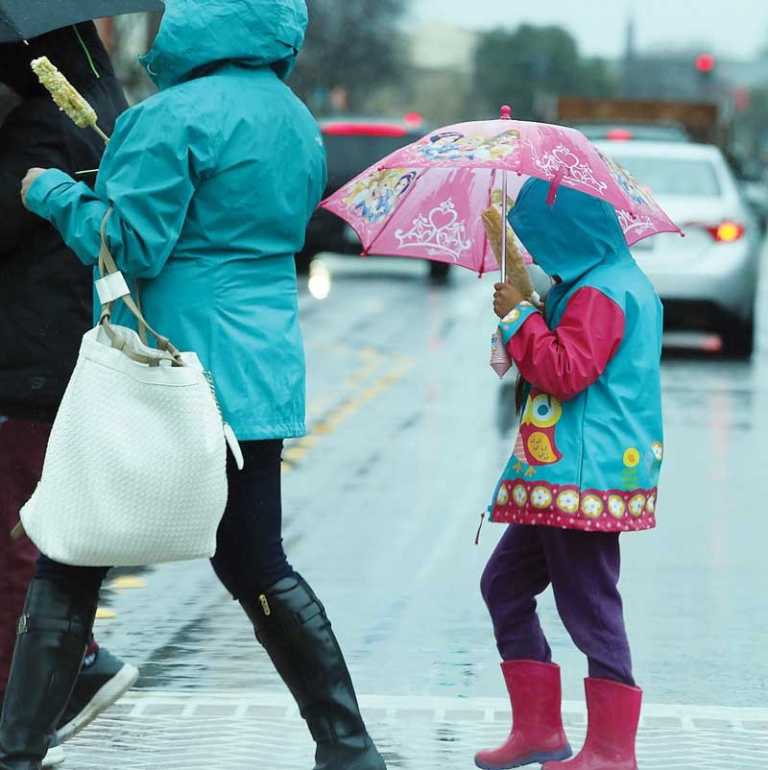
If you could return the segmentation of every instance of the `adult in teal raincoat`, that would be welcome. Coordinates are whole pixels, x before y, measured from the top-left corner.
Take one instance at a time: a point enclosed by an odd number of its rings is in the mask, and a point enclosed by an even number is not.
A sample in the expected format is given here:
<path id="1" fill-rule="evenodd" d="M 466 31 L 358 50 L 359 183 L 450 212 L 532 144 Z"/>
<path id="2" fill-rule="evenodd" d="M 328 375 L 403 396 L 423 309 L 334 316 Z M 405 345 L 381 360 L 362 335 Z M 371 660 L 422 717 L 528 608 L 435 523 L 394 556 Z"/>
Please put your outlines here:
<path id="1" fill-rule="evenodd" d="M 53 224 L 82 262 L 93 265 L 99 250 L 101 222 L 111 209 L 105 236 L 117 263 L 131 283 L 140 282 L 145 313 L 150 323 L 182 350 L 194 350 L 213 375 L 223 412 L 242 443 L 247 464 L 241 473 L 230 465 L 230 498 L 220 529 L 214 569 L 252 621 L 257 634 L 295 698 L 317 744 L 316 770 L 380 770 L 385 767 L 363 724 L 346 664 L 320 601 L 284 557 L 281 534 L 280 459 L 283 439 L 304 434 L 304 355 L 298 315 L 294 254 L 302 248 L 306 225 L 322 194 L 326 178 L 322 140 L 314 119 L 284 82 L 301 47 L 307 22 L 305 0 L 172 0 L 144 64 L 161 91 L 125 114 L 117 124 L 92 191 L 59 170 L 30 171 L 23 185 L 27 207 Z M 0 728 L 0 769 L 39 768 L 50 729 L 66 699 L 93 618 L 99 587 L 108 569 L 65 567 L 42 556 L 24 612 L 40 633 L 20 635 L 9 686 L 14 707 Z M 129 324 L 128 313 L 113 317 L 117 323 Z"/>

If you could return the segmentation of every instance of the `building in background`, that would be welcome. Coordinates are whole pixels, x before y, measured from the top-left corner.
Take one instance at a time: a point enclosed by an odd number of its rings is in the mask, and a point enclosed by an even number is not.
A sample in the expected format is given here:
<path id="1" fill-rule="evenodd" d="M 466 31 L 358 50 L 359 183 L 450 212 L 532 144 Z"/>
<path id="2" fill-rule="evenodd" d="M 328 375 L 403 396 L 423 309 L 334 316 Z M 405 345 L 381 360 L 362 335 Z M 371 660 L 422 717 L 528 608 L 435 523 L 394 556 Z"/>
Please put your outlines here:
<path id="1" fill-rule="evenodd" d="M 479 37 L 479 33 L 442 23 L 431 23 L 419 27 L 409 38 L 407 47 L 410 57 L 411 80 L 408 96 L 408 107 L 425 115 L 433 123 L 446 124 L 473 117 L 466 114 L 473 73 L 475 51 Z"/>

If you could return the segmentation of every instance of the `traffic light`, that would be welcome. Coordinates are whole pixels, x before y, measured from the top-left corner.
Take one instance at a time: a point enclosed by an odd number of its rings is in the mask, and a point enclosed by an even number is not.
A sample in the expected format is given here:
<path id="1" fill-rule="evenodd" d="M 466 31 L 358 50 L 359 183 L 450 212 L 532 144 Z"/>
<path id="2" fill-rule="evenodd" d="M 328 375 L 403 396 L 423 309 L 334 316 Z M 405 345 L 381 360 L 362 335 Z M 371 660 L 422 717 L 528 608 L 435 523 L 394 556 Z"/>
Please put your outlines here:
<path id="1" fill-rule="evenodd" d="M 711 101 L 714 97 L 716 61 L 713 54 L 706 52 L 702 52 L 696 56 L 695 61 L 696 78 L 698 98 L 702 100 Z"/>
<path id="2" fill-rule="evenodd" d="M 715 57 L 710 53 L 700 53 L 695 60 L 695 66 L 697 71 L 703 76 L 710 76 L 714 73 L 716 65 Z"/>

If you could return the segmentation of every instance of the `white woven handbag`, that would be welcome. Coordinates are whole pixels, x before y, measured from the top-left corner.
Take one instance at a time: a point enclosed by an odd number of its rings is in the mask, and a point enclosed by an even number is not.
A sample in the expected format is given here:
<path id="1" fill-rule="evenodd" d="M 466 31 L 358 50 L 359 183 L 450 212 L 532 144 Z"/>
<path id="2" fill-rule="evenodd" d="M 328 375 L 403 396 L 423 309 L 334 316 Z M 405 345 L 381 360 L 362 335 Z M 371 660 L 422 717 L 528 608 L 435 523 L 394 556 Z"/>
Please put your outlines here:
<path id="1" fill-rule="evenodd" d="M 103 310 L 99 324 L 84 335 L 77 364 L 64 396 L 52 430 L 39 486 L 21 512 L 22 527 L 38 548 L 50 558 L 66 564 L 84 566 L 133 566 L 213 556 L 216 545 L 216 532 L 227 502 L 226 444 L 228 440 L 240 468 L 243 460 L 233 434 L 223 421 L 210 380 L 195 353 L 182 353 L 146 323 L 107 247 L 104 232 L 109 212 L 102 223 L 102 244 L 99 262 L 101 278 L 95 282 Z M 110 324 L 112 304 L 120 298 L 137 318 L 142 338 L 129 328 Z M 148 331 L 158 341 L 156 350 L 141 341 Z"/>

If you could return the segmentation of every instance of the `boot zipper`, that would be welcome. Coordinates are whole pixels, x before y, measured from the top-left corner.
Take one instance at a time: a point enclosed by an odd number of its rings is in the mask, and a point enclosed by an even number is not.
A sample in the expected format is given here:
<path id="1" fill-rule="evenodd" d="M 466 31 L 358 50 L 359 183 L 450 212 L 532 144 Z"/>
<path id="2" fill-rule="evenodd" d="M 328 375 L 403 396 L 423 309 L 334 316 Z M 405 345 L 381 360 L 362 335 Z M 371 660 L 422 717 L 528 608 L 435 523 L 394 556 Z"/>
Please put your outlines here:
<path id="1" fill-rule="evenodd" d="M 28 632 L 29 628 L 29 620 L 27 614 L 22 614 L 19 619 L 17 629 L 17 633 L 19 636 L 24 634 Z"/>
<path id="2" fill-rule="evenodd" d="M 271 614 L 271 609 L 266 594 L 259 595 L 259 601 L 262 607 L 265 616 L 269 617 Z"/>

